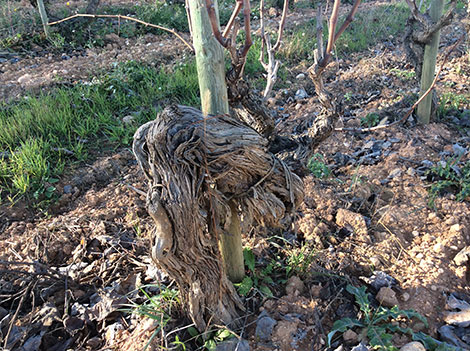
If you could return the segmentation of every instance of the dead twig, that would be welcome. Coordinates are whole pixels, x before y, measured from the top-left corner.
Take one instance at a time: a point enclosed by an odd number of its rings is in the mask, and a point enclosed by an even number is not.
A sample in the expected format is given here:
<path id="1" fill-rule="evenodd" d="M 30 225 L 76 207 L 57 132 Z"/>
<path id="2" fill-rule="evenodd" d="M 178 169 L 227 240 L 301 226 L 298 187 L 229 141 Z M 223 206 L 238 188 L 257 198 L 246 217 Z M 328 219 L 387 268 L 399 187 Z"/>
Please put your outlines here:
<path id="1" fill-rule="evenodd" d="M 414 110 L 419 104 L 434 88 L 438 80 L 440 74 L 443 68 L 447 62 L 451 54 L 462 41 L 465 37 L 467 33 L 463 33 L 445 55 L 442 63 L 431 85 L 426 91 L 412 106 L 404 116 L 400 119 L 392 123 L 368 128 L 335 128 L 335 131 L 344 132 L 348 131 L 361 133 L 374 131 L 391 127 L 402 123 L 412 114 Z"/>
<path id="2" fill-rule="evenodd" d="M 260 23 L 262 46 L 259 60 L 263 67 L 267 73 L 267 81 L 263 96 L 265 99 L 269 96 L 277 79 L 277 73 L 281 62 L 275 58 L 275 53 L 279 50 L 281 43 L 283 30 L 285 25 L 289 2 L 288 0 L 284 1 L 283 11 L 278 30 L 278 39 L 273 47 L 271 43 L 269 34 L 265 32 L 264 17 L 264 0 L 260 0 Z M 268 62 L 265 62 L 265 48 L 268 58 Z"/>
<path id="3" fill-rule="evenodd" d="M 170 33 L 176 36 L 180 40 L 192 51 L 195 51 L 192 45 L 187 41 L 178 33 L 174 30 L 162 26 L 149 23 L 132 17 L 121 15 L 104 15 L 82 14 L 76 14 L 57 21 L 47 23 L 48 26 L 52 26 L 72 19 L 81 17 L 94 18 L 116 18 L 120 20 L 122 19 L 136 22 L 144 25 L 150 27 L 159 29 Z"/>
<path id="4" fill-rule="evenodd" d="M 126 187 L 129 188 L 129 189 L 134 191 L 140 195 L 145 196 L 146 198 L 147 194 L 147 193 L 129 184 L 126 184 Z"/>
<path id="5" fill-rule="evenodd" d="M 9 266 L 19 266 L 24 265 L 33 266 L 37 268 L 35 272 L 30 272 L 18 270 L 0 270 L 0 272 L 4 272 L 19 273 L 33 275 L 43 275 L 58 279 L 65 279 L 66 276 L 44 264 L 37 262 L 30 262 L 12 261 L 8 261 L 0 260 L 0 265 Z M 38 269 L 42 271 L 38 271 Z"/>
<path id="6" fill-rule="evenodd" d="M 34 283 L 34 281 L 31 281 L 28 285 L 25 291 L 20 300 L 17 308 L 10 322 L 10 324 L 4 340 L 4 343 L 3 348 L 6 350 L 8 346 L 8 341 L 11 331 L 20 311 L 25 301 L 31 290 Z"/>

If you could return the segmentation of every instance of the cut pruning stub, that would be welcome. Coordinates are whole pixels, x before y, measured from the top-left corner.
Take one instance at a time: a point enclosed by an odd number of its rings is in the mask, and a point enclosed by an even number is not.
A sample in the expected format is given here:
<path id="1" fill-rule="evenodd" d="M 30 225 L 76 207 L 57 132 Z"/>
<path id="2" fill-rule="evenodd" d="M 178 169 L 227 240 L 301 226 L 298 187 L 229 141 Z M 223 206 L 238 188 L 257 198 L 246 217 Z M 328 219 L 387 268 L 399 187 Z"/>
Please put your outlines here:
<path id="1" fill-rule="evenodd" d="M 243 215 L 244 226 L 254 223 L 270 226 L 281 226 L 286 215 L 293 210 L 303 200 L 303 182 L 285 164 L 268 151 L 268 141 L 254 130 L 228 115 L 221 115 L 204 117 L 199 110 L 190 107 L 173 105 L 163 110 L 154 121 L 149 122 L 139 128 L 134 137 L 133 150 L 140 166 L 149 182 L 147 197 L 147 208 L 155 223 L 152 239 L 152 259 L 178 283 L 183 300 L 190 316 L 200 331 L 204 330 L 209 323 L 222 323 L 236 327 L 239 315 L 243 308 L 238 295 L 226 276 L 217 240 L 229 232 L 232 205 Z"/>

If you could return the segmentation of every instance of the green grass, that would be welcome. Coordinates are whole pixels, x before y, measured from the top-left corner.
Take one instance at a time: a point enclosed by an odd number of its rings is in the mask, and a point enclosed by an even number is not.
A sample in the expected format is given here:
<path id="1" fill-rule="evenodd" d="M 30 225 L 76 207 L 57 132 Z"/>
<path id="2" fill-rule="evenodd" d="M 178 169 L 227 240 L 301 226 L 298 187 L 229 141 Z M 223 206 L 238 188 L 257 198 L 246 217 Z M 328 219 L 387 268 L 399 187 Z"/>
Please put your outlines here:
<path id="1" fill-rule="evenodd" d="M 439 104 L 437 110 L 437 115 L 441 118 L 446 116 L 450 112 L 458 111 L 458 115 L 461 115 L 460 110 L 463 108 L 470 108 L 470 95 L 458 94 L 451 92 L 446 92 L 440 96 Z"/>
<path id="2" fill-rule="evenodd" d="M 0 158 L 0 188 L 2 192 L 14 196 L 36 191 L 45 185 L 48 179 L 62 174 L 65 163 L 86 160 L 89 151 L 98 148 L 131 145 L 133 134 L 138 126 L 156 117 L 156 106 L 164 100 L 195 106 L 200 104 L 195 63 L 192 61 L 176 65 L 172 68 L 164 67 L 156 69 L 148 65 L 130 62 L 118 66 L 109 73 L 104 73 L 91 83 L 77 85 L 71 88 L 61 88 L 36 96 L 30 96 L 12 103 L 0 105 L 0 152 L 7 152 L 11 156 Z M 129 115 L 134 117 L 131 124 L 123 123 L 122 118 Z"/>

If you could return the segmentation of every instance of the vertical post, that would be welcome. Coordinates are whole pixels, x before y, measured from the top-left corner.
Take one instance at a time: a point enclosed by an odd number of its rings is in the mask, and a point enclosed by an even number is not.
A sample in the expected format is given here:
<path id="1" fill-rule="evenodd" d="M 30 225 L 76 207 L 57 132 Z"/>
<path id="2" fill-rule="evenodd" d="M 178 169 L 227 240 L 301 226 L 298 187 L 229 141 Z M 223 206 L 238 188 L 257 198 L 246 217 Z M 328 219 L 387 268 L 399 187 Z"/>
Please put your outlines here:
<path id="1" fill-rule="evenodd" d="M 49 38 L 50 33 L 50 29 L 48 25 L 48 17 L 45 8 L 43 0 L 37 0 L 38 8 L 40 15 L 41 20 L 43 25 L 44 32 L 46 36 L 46 38 Z"/>
<path id="2" fill-rule="evenodd" d="M 421 82 L 421 94 L 428 90 L 434 79 L 437 54 L 440 40 L 440 30 L 433 34 L 431 41 L 425 45 Z M 417 109 L 418 123 L 421 124 L 428 124 L 430 120 L 432 105 L 432 98 L 433 94 L 431 93 L 423 99 L 423 101 L 419 104 Z M 433 21 L 437 22 L 442 15 L 444 2 L 443 0 L 432 0 L 430 10 L 430 15 Z"/>
<path id="3" fill-rule="evenodd" d="M 229 112 L 227 92 L 225 81 L 224 55 L 222 47 L 213 36 L 212 30 L 204 0 L 189 0 L 190 11 L 193 33 L 193 44 L 195 49 L 202 108 L 203 115 L 212 114 L 225 114 Z M 218 6 L 215 0 L 213 5 Z"/>
<path id="4" fill-rule="evenodd" d="M 189 4 L 193 43 L 195 50 L 202 109 L 203 115 L 214 114 L 227 114 L 229 111 L 226 82 L 225 78 L 224 55 L 222 46 L 218 43 L 213 34 L 204 0 L 190 0 Z M 233 282 L 240 282 L 245 275 L 241 239 L 240 223 L 236 204 L 231 203 L 231 225 L 227 234 L 223 233 L 219 243 L 228 277 Z M 214 6 L 217 6 L 217 1 L 214 1 Z"/>

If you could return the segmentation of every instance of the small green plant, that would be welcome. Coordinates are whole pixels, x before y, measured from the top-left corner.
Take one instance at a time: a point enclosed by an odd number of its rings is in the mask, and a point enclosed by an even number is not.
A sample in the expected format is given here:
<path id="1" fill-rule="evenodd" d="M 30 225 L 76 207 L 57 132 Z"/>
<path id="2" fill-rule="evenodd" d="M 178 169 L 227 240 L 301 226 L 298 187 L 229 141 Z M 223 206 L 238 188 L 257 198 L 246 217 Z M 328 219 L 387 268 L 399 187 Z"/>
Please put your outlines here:
<path id="1" fill-rule="evenodd" d="M 430 180 L 434 182 L 429 189 L 430 198 L 429 205 L 433 206 L 435 199 L 439 196 L 446 192 L 451 192 L 456 194 L 457 201 L 462 201 L 470 196 L 470 160 L 464 163 L 460 162 L 460 158 L 453 158 L 449 160 L 440 162 L 427 171 L 426 175 Z"/>
<path id="2" fill-rule="evenodd" d="M 380 121 L 380 116 L 376 113 L 368 113 L 366 116 L 361 118 L 360 120 L 361 126 L 370 128 L 378 125 Z"/>
<path id="3" fill-rule="evenodd" d="M 155 330 L 143 350 L 143 351 L 147 350 L 152 341 L 171 320 L 172 309 L 177 305 L 180 304 L 179 294 L 178 290 L 165 287 L 159 287 L 160 293 L 152 297 L 145 289 L 151 286 L 146 286 L 142 286 L 139 290 L 145 296 L 145 301 L 141 304 L 132 304 L 129 309 L 126 309 L 125 312 L 129 312 L 152 319 L 157 321 L 159 325 Z"/>
<path id="4" fill-rule="evenodd" d="M 56 188 L 53 184 L 57 183 L 60 179 L 50 177 L 45 180 L 44 183 L 40 184 L 37 190 L 33 193 L 33 197 L 37 200 L 38 200 L 43 196 L 44 196 L 46 200 L 51 200 L 56 190 Z"/>
<path id="5" fill-rule="evenodd" d="M 18 44 L 22 41 L 22 36 L 19 32 L 15 35 L 6 37 L 2 39 L 0 39 L 0 48 L 9 48 Z"/>
<path id="6" fill-rule="evenodd" d="M 427 319 L 413 310 L 401 310 L 396 306 L 392 308 L 385 308 L 381 306 L 375 309 L 371 305 L 369 299 L 369 294 L 366 293 L 366 287 L 364 286 L 357 288 L 351 285 L 347 285 L 346 290 L 355 297 L 355 301 L 360 310 L 358 319 L 350 318 L 344 318 L 334 322 L 331 332 L 328 335 L 328 345 L 330 345 L 333 338 L 336 333 L 342 333 L 349 329 L 356 328 L 361 328 L 360 334 L 363 339 L 367 339 L 372 349 L 377 350 L 396 351 L 399 349 L 392 344 L 392 338 L 394 333 L 401 333 L 413 335 L 412 329 L 400 326 L 400 322 L 417 318 L 427 326 Z"/>
<path id="7" fill-rule="evenodd" d="M 303 277 L 307 274 L 312 263 L 316 257 L 315 250 L 305 245 L 299 248 L 294 248 L 288 252 L 286 271 L 287 276 L 296 275 Z"/>
<path id="8" fill-rule="evenodd" d="M 312 173 L 316 178 L 326 178 L 330 176 L 331 175 L 331 171 L 328 167 L 324 162 L 324 158 L 321 154 L 317 153 L 312 156 L 308 162 L 307 167 Z"/>
<path id="9" fill-rule="evenodd" d="M 350 92 L 348 92 L 344 94 L 344 99 L 348 102 L 352 101 L 352 96 L 354 95 Z"/>
<path id="10" fill-rule="evenodd" d="M 270 276 L 274 268 L 274 263 L 272 262 L 266 267 L 260 270 L 256 270 L 255 265 L 255 256 L 251 249 L 245 247 L 243 252 L 245 265 L 247 269 L 251 274 L 246 276 L 243 281 L 235 285 L 239 294 L 243 296 L 247 296 L 252 290 L 261 294 L 263 296 L 270 297 L 274 296 L 271 290 L 268 286 L 274 284 L 273 280 Z"/>
<path id="11" fill-rule="evenodd" d="M 54 32 L 49 35 L 48 40 L 55 49 L 62 49 L 65 45 L 65 39 L 61 34 Z"/>
<path id="12" fill-rule="evenodd" d="M 405 80 L 409 80 L 415 77 L 416 77 L 416 75 L 415 71 L 403 69 L 396 68 L 392 68 L 390 71 L 390 72 L 399 78 Z"/>
<path id="13" fill-rule="evenodd" d="M 188 330 L 189 334 L 195 339 L 197 344 L 202 346 L 203 349 L 209 351 L 215 351 L 217 347 L 217 344 L 227 340 L 233 338 L 234 336 L 233 332 L 225 328 L 220 328 L 214 329 L 204 332 L 204 335 L 198 332 L 197 328 L 191 327 Z"/>

